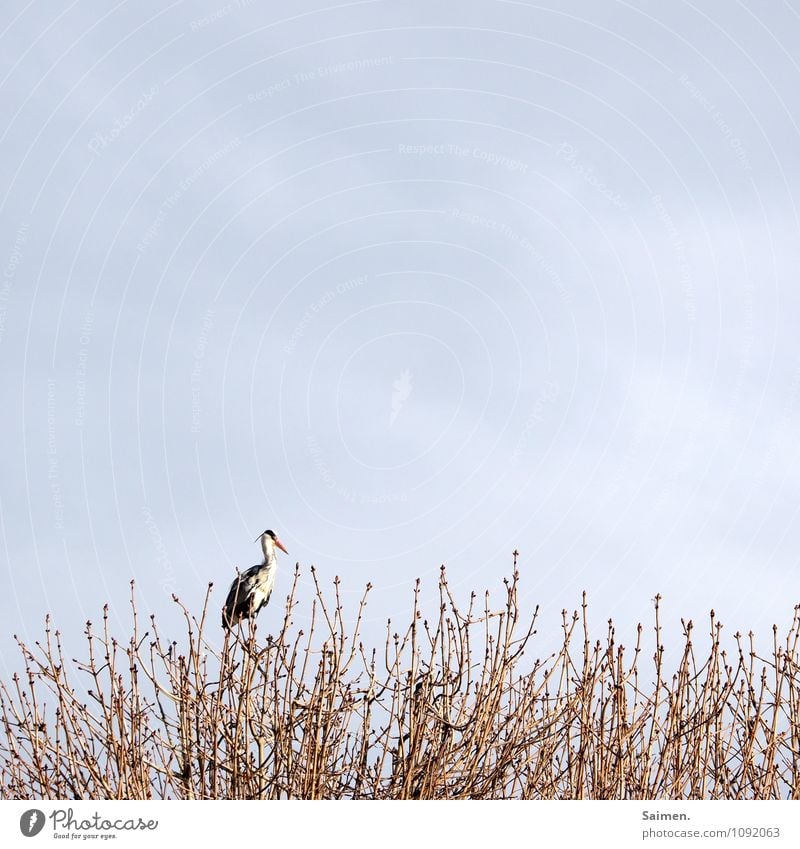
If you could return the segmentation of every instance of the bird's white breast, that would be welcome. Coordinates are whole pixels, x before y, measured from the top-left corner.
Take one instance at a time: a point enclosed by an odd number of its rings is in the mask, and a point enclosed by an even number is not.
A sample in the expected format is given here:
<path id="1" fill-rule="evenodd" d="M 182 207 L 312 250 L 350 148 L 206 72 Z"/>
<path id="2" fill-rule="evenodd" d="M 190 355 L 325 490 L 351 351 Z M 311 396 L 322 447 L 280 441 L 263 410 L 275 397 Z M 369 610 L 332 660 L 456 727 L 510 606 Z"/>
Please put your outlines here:
<path id="1" fill-rule="evenodd" d="M 275 569 L 261 569 L 253 586 L 253 597 L 256 606 L 267 600 L 272 590 L 275 580 Z"/>

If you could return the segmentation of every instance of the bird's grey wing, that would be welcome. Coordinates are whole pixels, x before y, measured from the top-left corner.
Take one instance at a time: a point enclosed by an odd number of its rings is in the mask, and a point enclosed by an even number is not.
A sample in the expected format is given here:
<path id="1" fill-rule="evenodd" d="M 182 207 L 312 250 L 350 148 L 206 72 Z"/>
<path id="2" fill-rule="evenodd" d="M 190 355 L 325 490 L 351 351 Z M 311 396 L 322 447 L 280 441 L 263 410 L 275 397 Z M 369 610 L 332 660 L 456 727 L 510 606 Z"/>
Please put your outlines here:
<path id="1" fill-rule="evenodd" d="M 232 619 L 239 605 L 245 604 L 254 584 L 256 575 L 260 567 L 258 564 L 249 568 L 244 572 L 238 575 L 232 582 L 224 607 L 223 625 L 226 619 Z"/>

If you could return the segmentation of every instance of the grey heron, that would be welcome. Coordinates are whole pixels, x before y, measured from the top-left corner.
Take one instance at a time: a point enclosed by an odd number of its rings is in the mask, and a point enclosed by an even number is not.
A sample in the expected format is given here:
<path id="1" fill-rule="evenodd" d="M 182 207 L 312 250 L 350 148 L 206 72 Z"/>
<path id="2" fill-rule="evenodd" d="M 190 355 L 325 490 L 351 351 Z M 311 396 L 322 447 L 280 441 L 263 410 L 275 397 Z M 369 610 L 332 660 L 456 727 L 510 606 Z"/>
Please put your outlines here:
<path id="1" fill-rule="evenodd" d="M 254 619 L 262 607 L 268 603 L 274 585 L 277 569 L 277 560 L 276 547 L 288 554 L 287 550 L 272 530 L 265 530 L 256 540 L 260 539 L 264 557 L 264 561 L 249 568 L 235 578 L 230 588 L 222 613 L 222 628 L 231 628 L 243 619 Z"/>

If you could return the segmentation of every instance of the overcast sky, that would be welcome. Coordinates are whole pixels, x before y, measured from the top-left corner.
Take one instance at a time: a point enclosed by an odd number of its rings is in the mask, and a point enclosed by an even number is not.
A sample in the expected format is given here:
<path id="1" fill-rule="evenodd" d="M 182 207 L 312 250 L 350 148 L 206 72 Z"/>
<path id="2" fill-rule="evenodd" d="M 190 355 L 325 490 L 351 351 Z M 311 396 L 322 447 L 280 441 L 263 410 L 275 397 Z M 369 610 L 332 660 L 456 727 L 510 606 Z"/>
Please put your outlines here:
<path id="1" fill-rule="evenodd" d="M 526 604 L 540 603 L 549 627 L 587 591 L 599 632 L 610 615 L 630 634 L 660 591 L 676 639 L 679 616 L 704 618 L 713 606 L 730 631 L 787 627 L 799 601 L 800 244 L 795 193 L 800 175 L 798 117 L 800 14 L 791 3 L 522 2 L 199 2 L 41 5 L 9 0 L 0 33 L 0 262 L 0 302 L 2 657 L 12 666 L 10 634 L 37 639 L 45 612 L 73 633 L 107 601 L 123 622 L 132 577 L 144 611 L 167 616 L 172 591 L 194 607 L 212 580 L 219 605 L 236 568 L 257 562 L 256 534 L 270 526 L 292 554 L 282 557 L 277 596 L 287 591 L 293 563 L 316 564 L 324 582 L 339 574 L 350 604 L 369 580 L 376 590 L 369 625 L 379 635 L 385 616 L 403 620 L 417 576 L 431 604 L 441 563 L 461 593 L 499 587 L 518 548 Z"/>

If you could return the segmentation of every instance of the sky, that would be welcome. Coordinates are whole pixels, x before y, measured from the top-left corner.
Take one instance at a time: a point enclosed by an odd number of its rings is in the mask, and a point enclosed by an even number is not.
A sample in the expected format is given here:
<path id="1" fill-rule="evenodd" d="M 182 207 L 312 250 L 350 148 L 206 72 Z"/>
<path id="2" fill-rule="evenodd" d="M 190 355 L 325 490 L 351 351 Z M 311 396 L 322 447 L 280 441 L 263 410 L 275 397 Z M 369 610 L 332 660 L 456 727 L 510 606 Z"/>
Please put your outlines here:
<path id="1" fill-rule="evenodd" d="M 171 621 L 173 592 L 196 611 L 211 580 L 219 606 L 236 569 L 259 561 L 258 533 L 272 527 L 292 555 L 281 555 L 277 598 L 288 592 L 294 562 L 302 564 L 300 621 L 308 614 L 311 563 L 328 586 L 337 574 L 351 612 L 368 580 L 374 587 L 366 628 L 379 642 L 387 617 L 405 619 L 417 577 L 433 610 L 441 563 L 458 597 L 488 588 L 499 595 L 518 549 L 522 600 L 553 630 L 586 591 L 599 636 L 611 616 L 629 640 L 636 622 L 650 621 L 657 592 L 671 637 L 680 642 L 680 618 L 704 620 L 713 607 L 729 632 L 787 630 L 799 600 L 800 414 L 798 179 L 800 13 L 790 3 L 721 2 L 388 2 L 122 2 L 102 10 L 81 0 L 52 7 L 9 0 L 0 33 L 0 394 L 3 412 L 0 463 L 0 657 L 5 671 L 19 663 L 10 635 L 36 640 L 47 612 L 66 634 L 75 634 L 108 603 L 115 626 L 125 634 L 131 578 L 141 610 Z M 267 629 L 280 618 L 272 605 L 261 616 Z"/>

